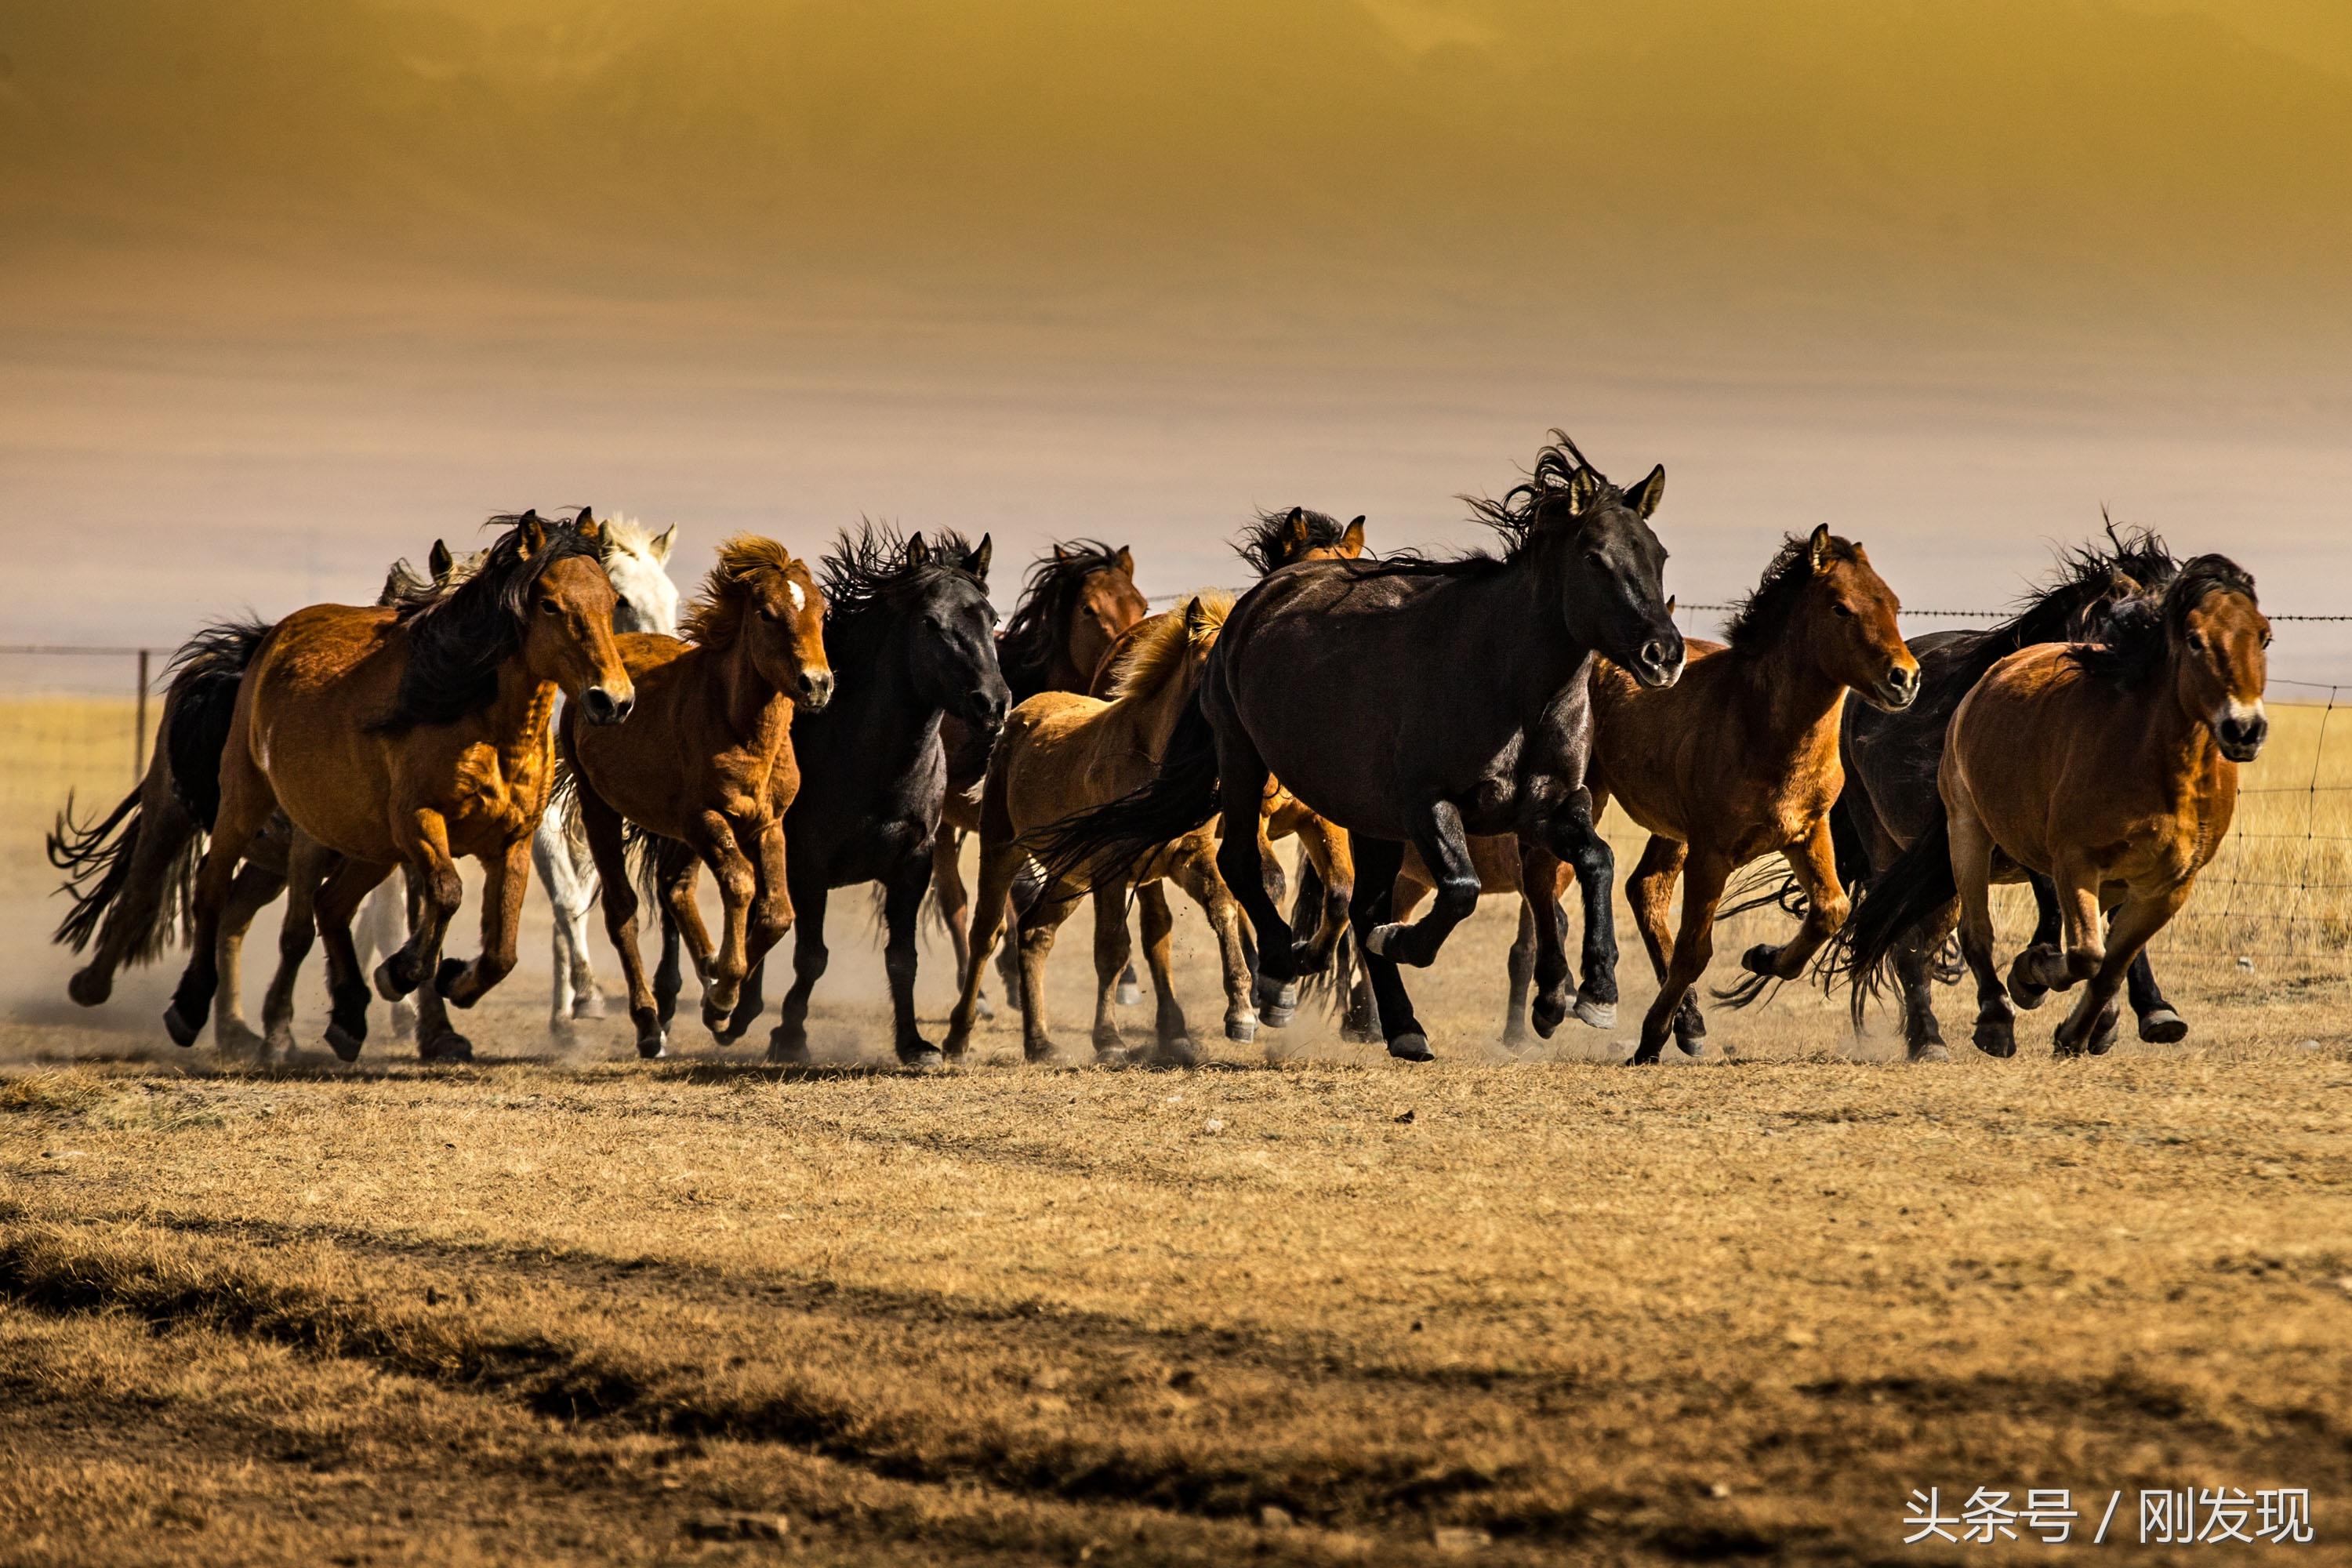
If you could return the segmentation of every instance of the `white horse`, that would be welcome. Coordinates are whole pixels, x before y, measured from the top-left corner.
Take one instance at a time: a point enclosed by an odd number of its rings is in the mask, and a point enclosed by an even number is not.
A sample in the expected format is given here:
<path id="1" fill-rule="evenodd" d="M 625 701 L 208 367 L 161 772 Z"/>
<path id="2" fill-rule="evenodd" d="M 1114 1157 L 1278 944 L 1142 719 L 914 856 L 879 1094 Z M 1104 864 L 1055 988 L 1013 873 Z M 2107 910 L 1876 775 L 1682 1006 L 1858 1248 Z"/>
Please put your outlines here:
<path id="1" fill-rule="evenodd" d="M 599 896 L 599 879 L 583 837 L 578 830 L 576 810 L 543 813 L 532 846 L 533 862 L 553 906 L 553 993 L 549 1027 L 559 1036 L 567 1034 L 572 1020 L 604 1017 L 604 1002 L 588 952 L 588 917 Z M 678 592 L 666 572 L 677 532 L 675 524 L 655 536 L 631 519 L 606 519 L 603 561 L 619 602 L 614 614 L 614 631 L 677 636 Z"/>
<path id="2" fill-rule="evenodd" d="M 567 1033 L 572 1020 L 603 1017 L 604 1005 L 589 955 L 587 918 L 597 899 L 599 884 L 592 858 L 569 814 L 549 811 L 542 816 L 531 847 L 534 864 L 553 906 L 553 998 L 549 1026 L 558 1034 Z M 617 517 L 604 519 L 603 561 L 617 598 L 614 630 L 677 636 L 678 591 L 666 572 L 677 531 L 675 524 L 656 535 L 634 520 Z M 370 896 L 353 928 L 363 970 L 378 952 L 388 954 L 405 943 L 411 925 L 406 890 L 388 882 Z M 394 1005 L 391 1021 L 396 1035 L 404 1037 L 414 1030 L 414 1008 L 405 999 Z M 458 581 L 471 573 L 469 561 L 460 563 Z"/>

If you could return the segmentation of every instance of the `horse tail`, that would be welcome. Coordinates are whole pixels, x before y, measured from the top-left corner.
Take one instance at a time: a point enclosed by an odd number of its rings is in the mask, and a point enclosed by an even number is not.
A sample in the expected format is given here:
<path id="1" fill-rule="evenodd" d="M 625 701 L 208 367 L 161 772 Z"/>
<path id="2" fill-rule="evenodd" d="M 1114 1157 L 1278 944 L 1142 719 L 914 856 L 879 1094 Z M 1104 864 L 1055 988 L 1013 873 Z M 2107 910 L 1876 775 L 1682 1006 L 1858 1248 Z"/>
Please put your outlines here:
<path id="1" fill-rule="evenodd" d="M 210 626 L 184 646 L 172 660 L 163 743 L 175 795 L 205 832 L 214 826 L 220 803 L 219 768 L 226 748 L 237 694 L 245 672 L 273 628 L 271 625 L 249 618 Z"/>
<path id="2" fill-rule="evenodd" d="M 1825 989 L 1832 989 L 1842 978 L 1848 985 L 1851 1015 L 1859 1027 L 1870 999 L 1879 993 L 1895 945 L 1909 932 L 1949 910 L 1958 893 L 1951 867 L 1948 820 L 1939 809 L 1936 821 L 1892 864 L 1870 879 L 1849 918 L 1825 949 L 1817 969 Z"/>
<path id="3" fill-rule="evenodd" d="M 1107 804 L 1073 814 L 1029 835 L 1030 848 L 1051 881 L 1086 882 L 1092 868 L 1126 868 L 1155 848 L 1199 828 L 1218 812 L 1219 771 L 1213 734 L 1196 692 L 1187 701 L 1153 778 L 1141 788 Z"/>
<path id="4" fill-rule="evenodd" d="M 87 824 L 75 821 L 72 795 L 45 841 L 50 864 L 66 875 L 62 887 L 72 904 L 51 938 L 78 954 L 86 950 L 103 927 L 127 922 L 131 928 L 118 934 L 110 929 L 104 948 L 121 948 L 115 962 L 141 964 L 159 956 L 185 911 L 204 840 L 175 811 L 170 822 L 152 821 L 143 804 L 144 785 L 129 793 L 104 818 Z M 178 830 L 180 841 L 171 851 L 156 897 L 124 899 L 144 838 Z"/>

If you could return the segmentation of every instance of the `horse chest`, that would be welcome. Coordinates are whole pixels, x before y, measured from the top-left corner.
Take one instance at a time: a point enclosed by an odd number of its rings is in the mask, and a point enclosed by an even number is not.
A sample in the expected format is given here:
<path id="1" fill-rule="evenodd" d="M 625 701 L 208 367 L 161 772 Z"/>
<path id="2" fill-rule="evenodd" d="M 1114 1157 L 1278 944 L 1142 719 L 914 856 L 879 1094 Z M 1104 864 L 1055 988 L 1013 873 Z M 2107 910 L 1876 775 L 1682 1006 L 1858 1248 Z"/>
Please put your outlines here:
<path id="1" fill-rule="evenodd" d="M 529 835 L 543 809 L 551 775 L 551 747 L 543 745 L 507 752 L 486 742 L 469 746 L 460 754 L 455 774 L 453 828 L 462 826 L 468 837 L 504 842 Z"/>

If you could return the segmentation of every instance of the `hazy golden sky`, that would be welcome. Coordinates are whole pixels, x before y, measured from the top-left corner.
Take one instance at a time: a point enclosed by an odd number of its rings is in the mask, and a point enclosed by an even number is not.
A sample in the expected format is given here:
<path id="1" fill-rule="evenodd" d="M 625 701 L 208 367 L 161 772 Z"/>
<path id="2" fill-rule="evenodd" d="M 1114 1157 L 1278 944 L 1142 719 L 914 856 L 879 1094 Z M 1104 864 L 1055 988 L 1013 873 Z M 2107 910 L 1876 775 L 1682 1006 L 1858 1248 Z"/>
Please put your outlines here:
<path id="1" fill-rule="evenodd" d="M 1 637 L 172 640 L 210 611 L 364 594 L 383 562 L 503 508 L 587 501 L 682 522 L 688 576 L 720 531 L 750 525 L 807 546 L 861 511 L 995 531 L 1010 560 L 1070 533 L 1133 542 L 1154 591 L 1234 579 L 1223 541 L 1251 506 L 1297 502 L 1370 514 L 1375 544 L 1466 538 L 1454 492 L 1503 488 L 1557 422 L 1608 468 L 1667 467 L 1670 583 L 1687 600 L 1747 586 L 1780 530 L 1823 521 L 1861 539 L 1909 602 L 1995 602 L 2108 505 L 2195 548 L 2240 552 L 2279 608 L 2337 609 L 2352 416 L 2352 6 L 2117 0 L 1200 0 L 1170 8 L 1067 0 L 327 5 L 313 0 L 0 0 L 0 482 L 14 531 L 42 542 L 0 614 Z"/>

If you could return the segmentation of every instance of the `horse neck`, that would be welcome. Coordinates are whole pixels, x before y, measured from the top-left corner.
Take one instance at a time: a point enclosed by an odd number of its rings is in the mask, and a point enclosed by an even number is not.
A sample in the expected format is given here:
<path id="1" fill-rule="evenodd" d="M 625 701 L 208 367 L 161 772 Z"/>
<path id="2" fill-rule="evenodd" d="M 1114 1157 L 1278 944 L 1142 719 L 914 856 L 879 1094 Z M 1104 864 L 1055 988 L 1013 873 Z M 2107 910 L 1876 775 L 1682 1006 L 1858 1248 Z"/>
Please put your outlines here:
<path id="1" fill-rule="evenodd" d="M 1588 680 L 1594 649 L 1580 635 L 1563 626 L 1559 610 L 1559 595 L 1538 563 L 1484 575 L 1444 579 L 1438 593 L 1452 600 L 1453 619 L 1465 633 L 1461 662 L 1468 668 L 1492 671 L 1496 684 L 1524 713 L 1545 710 L 1562 691 Z"/>
<path id="2" fill-rule="evenodd" d="M 836 694 L 824 712 L 802 721 L 824 726 L 835 737 L 824 750 L 825 760 L 860 767 L 876 779 L 895 779 L 906 775 L 909 764 L 936 736 L 944 709 L 918 691 L 908 644 L 913 618 L 885 608 L 872 609 L 828 635 L 829 656 L 836 675 Z"/>
<path id="3" fill-rule="evenodd" d="M 2179 689 L 2181 647 L 2177 639 L 2171 639 L 2162 662 L 2131 689 L 2116 694 L 2123 711 L 2117 715 L 2117 732 L 2137 735 L 2177 788 L 2186 788 L 2218 772 L 2224 762 L 2210 722 L 2189 712 L 2181 701 Z"/>
<path id="4" fill-rule="evenodd" d="M 744 742 L 775 743 L 788 732 L 793 704 L 757 668 L 748 635 L 740 632 L 713 671 L 721 715 L 728 731 Z"/>
<path id="5" fill-rule="evenodd" d="M 1748 711 L 1761 715 L 1767 754 L 1784 754 L 1810 738 L 1835 751 L 1847 688 L 1842 679 L 1826 672 L 1810 649 L 1804 620 L 1793 616 L 1769 645 L 1750 649 L 1731 647 L 1716 657 L 1738 658 L 1744 663 L 1753 698 Z"/>
<path id="6" fill-rule="evenodd" d="M 532 755 L 543 753 L 552 743 L 552 721 L 560 689 L 555 682 L 541 679 L 529 669 L 520 657 L 510 657 L 499 668 L 496 696 L 478 719 L 497 751 L 508 777 L 516 776 L 516 764 Z"/>
<path id="7" fill-rule="evenodd" d="M 1118 698 L 1106 712 L 1111 722 L 1126 729 L 1139 749 L 1154 757 L 1163 754 L 1196 685 L 1188 678 L 1183 665 L 1190 660 L 1181 655 L 1178 664 L 1151 689 Z"/>

